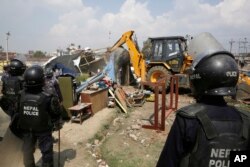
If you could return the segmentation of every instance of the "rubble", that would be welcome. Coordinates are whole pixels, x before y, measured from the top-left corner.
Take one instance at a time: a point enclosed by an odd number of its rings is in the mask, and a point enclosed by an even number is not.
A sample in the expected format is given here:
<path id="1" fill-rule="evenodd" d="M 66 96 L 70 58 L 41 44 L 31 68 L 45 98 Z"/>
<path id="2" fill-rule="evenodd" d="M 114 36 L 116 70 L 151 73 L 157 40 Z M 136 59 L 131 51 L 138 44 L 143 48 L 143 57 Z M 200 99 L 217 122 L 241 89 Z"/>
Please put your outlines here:
<path id="1" fill-rule="evenodd" d="M 138 139 L 138 138 L 135 134 L 129 133 L 129 137 L 133 139 L 135 141 L 139 140 Z"/>

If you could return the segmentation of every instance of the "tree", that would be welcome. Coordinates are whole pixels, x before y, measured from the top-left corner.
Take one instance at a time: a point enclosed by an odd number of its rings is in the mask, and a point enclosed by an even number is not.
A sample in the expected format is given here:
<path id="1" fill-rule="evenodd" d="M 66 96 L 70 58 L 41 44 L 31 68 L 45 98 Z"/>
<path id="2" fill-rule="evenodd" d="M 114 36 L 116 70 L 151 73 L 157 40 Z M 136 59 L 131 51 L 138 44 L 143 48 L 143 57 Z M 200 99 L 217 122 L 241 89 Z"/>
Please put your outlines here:
<path id="1" fill-rule="evenodd" d="M 3 52 L 4 50 L 4 49 L 0 44 L 0 52 Z"/>
<path id="2" fill-rule="evenodd" d="M 37 58 L 41 58 L 45 57 L 45 54 L 41 51 L 36 51 L 33 55 L 33 57 Z"/>

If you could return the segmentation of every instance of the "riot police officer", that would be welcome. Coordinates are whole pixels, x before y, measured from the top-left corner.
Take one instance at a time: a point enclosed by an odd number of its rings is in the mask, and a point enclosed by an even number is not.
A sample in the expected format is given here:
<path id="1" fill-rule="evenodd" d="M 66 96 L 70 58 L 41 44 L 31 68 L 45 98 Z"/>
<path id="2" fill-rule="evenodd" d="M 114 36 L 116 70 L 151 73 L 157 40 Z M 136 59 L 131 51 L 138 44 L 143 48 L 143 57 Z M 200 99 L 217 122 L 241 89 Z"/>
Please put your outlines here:
<path id="1" fill-rule="evenodd" d="M 47 92 L 55 94 L 57 96 L 58 96 L 60 103 L 61 103 L 63 99 L 62 96 L 59 85 L 58 79 L 55 77 L 54 72 L 52 68 L 49 67 L 45 69 L 45 83 L 44 90 Z"/>
<path id="2" fill-rule="evenodd" d="M 9 72 L 9 65 L 7 64 L 8 65 L 4 65 L 3 69 L 3 73 L 1 79 L 2 82 L 6 82 L 5 81 L 9 76 L 10 75 Z"/>
<path id="3" fill-rule="evenodd" d="M 249 123 L 250 119 L 249 112 L 240 110 L 232 106 L 228 105 L 224 97 L 225 96 L 229 97 L 235 95 L 236 91 L 236 86 L 239 74 L 238 67 L 236 62 L 232 54 L 226 51 L 216 51 L 212 54 L 209 49 L 210 54 L 201 55 L 197 56 L 198 60 L 194 62 L 189 74 L 191 90 L 197 102 L 197 103 L 179 109 L 163 149 L 158 160 L 157 167 L 206 167 L 210 166 L 223 167 L 229 167 L 230 163 L 229 156 L 231 150 L 243 150 L 250 149 L 250 141 L 249 137 L 250 127 Z"/>
<path id="4" fill-rule="evenodd" d="M 45 83 L 45 77 L 43 69 L 41 66 L 35 65 L 27 69 L 24 74 L 25 89 L 21 92 L 20 96 L 19 113 L 19 117 L 18 126 L 23 133 L 23 147 L 24 163 L 25 167 L 34 167 L 35 163 L 33 154 L 35 150 L 35 146 L 37 141 L 42 154 L 42 167 L 53 167 L 53 140 L 52 135 L 53 123 L 59 121 L 60 117 L 61 110 L 59 102 L 58 97 L 54 95 L 43 91 L 43 87 Z"/>
<path id="5" fill-rule="evenodd" d="M 8 64 L 8 77 L 3 77 L 5 78 L 1 81 L 3 82 L 2 89 L 2 93 L 3 95 L 1 99 L 0 104 L 4 112 L 6 112 L 12 118 L 15 113 L 16 107 L 17 109 L 18 95 L 19 91 L 23 89 L 23 76 L 22 76 L 26 68 L 26 65 L 21 61 L 17 59 L 12 59 L 10 62 L 9 66 Z"/>

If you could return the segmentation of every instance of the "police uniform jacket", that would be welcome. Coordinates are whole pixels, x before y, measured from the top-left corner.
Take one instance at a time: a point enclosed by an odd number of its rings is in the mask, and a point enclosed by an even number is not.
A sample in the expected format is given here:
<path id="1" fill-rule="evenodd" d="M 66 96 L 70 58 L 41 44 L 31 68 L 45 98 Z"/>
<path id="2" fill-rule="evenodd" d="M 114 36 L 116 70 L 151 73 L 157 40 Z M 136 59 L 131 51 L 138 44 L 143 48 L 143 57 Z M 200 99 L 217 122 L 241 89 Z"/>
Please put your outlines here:
<path id="1" fill-rule="evenodd" d="M 20 117 L 18 123 L 19 128 L 24 131 L 39 132 L 49 132 L 52 130 L 53 126 L 53 122 L 54 122 L 60 119 L 61 109 L 59 102 L 58 97 L 52 94 L 49 94 L 43 91 L 32 92 L 25 90 L 23 90 L 20 95 L 19 113 Z"/>
<path id="2" fill-rule="evenodd" d="M 241 114 L 233 107 L 228 106 L 222 97 L 215 97 L 211 96 L 209 99 L 209 97 L 204 99 L 198 103 L 183 108 L 177 111 L 176 118 L 172 126 L 164 147 L 160 155 L 157 165 L 157 167 L 170 167 L 189 166 L 186 164 L 182 164 L 186 162 L 183 161 L 184 157 L 191 153 L 195 146 L 197 137 L 198 131 L 201 127 L 200 122 L 196 117 L 192 115 L 192 112 L 198 112 L 194 110 L 198 110 L 201 106 L 210 120 L 230 120 L 240 122 L 239 126 L 235 126 L 232 128 L 223 129 L 225 133 L 232 133 L 232 131 L 236 133 L 240 132 L 242 128 L 242 121 Z M 226 167 L 228 162 L 223 162 Z M 188 111 L 190 114 L 186 115 Z M 187 112 L 183 112 L 184 109 Z M 248 144 L 248 150 L 249 148 L 249 142 Z"/>

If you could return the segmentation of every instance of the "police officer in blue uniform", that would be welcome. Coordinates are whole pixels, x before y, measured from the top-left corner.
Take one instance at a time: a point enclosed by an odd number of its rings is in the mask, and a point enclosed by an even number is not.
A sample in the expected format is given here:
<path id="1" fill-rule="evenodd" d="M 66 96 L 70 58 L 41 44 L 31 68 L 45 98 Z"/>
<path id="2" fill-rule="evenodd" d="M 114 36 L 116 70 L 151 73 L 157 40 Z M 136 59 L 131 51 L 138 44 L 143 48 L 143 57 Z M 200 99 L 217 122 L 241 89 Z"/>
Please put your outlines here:
<path id="1" fill-rule="evenodd" d="M 205 55 L 198 60 L 190 71 L 190 82 L 191 90 L 197 102 L 197 103 L 182 108 L 177 111 L 175 120 L 172 126 L 164 147 L 157 163 L 157 167 L 229 167 L 230 163 L 230 151 L 237 150 L 243 150 L 250 149 L 250 140 L 249 136 L 250 130 L 250 116 L 249 112 L 240 110 L 232 106 L 228 105 L 223 96 L 233 96 L 236 92 L 236 86 L 239 74 L 237 63 L 236 63 L 232 54 L 225 51 Z"/>
<path id="2" fill-rule="evenodd" d="M 3 73 L 1 79 L 2 82 L 6 82 L 4 81 L 10 76 L 9 71 L 9 64 L 5 65 L 4 65 L 3 69 Z"/>
<path id="3" fill-rule="evenodd" d="M 61 91 L 59 85 L 58 79 L 55 77 L 54 72 L 52 68 L 49 67 L 45 69 L 45 83 L 44 90 L 47 92 L 55 94 L 57 96 L 58 96 L 60 103 L 62 103 L 63 99 Z"/>
<path id="4" fill-rule="evenodd" d="M 34 167 L 35 163 L 33 154 L 35 150 L 36 141 L 42 154 L 42 167 L 53 167 L 53 141 L 52 134 L 53 124 L 59 121 L 61 112 L 59 101 L 57 96 L 48 93 L 43 91 L 43 87 L 45 83 L 45 77 L 43 69 L 41 66 L 36 65 L 27 69 L 24 74 L 25 88 L 20 94 L 19 115 L 18 127 L 22 131 L 23 141 L 24 141 L 23 146 L 24 163 L 25 167 Z"/>
<path id="5" fill-rule="evenodd" d="M 2 80 L 2 93 L 3 95 L 0 101 L 0 105 L 4 112 L 10 116 L 12 118 L 14 115 L 16 111 L 18 99 L 19 90 L 20 92 L 23 88 L 23 74 L 26 68 L 26 65 L 21 61 L 17 59 L 13 59 L 10 62 L 9 66 L 8 64 L 8 75 L 5 75 L 3 79 Z"/>

